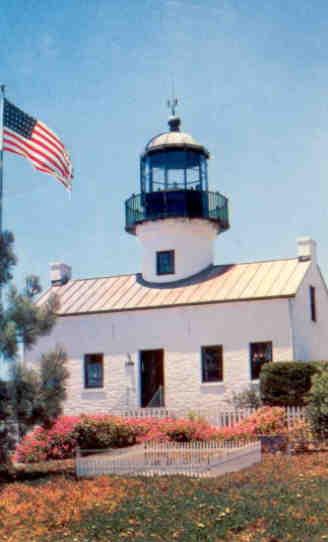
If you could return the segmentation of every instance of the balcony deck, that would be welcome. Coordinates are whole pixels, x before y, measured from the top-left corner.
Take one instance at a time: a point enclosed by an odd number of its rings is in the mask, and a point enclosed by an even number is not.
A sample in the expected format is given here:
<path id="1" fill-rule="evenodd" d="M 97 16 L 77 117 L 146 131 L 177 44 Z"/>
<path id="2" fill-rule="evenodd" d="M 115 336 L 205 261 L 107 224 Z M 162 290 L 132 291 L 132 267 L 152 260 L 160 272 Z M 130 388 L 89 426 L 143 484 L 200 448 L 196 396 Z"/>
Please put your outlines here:
<path id="1" fill-rule="evenodd" d="M 134 234 L 136 226 L 146 221 L 162 219 L 183 217 L 188 218 L 203 218 L 215 222 L 219 227 L 221 232 L 229 229 L 228 206 L 228 199 L 218 192 L 213 192 L 197 190 L 172 190 L 152 192 L 133 195 L 125 202 L 126 220 L 126 224 L 125 228 L 127 232 Z"/>

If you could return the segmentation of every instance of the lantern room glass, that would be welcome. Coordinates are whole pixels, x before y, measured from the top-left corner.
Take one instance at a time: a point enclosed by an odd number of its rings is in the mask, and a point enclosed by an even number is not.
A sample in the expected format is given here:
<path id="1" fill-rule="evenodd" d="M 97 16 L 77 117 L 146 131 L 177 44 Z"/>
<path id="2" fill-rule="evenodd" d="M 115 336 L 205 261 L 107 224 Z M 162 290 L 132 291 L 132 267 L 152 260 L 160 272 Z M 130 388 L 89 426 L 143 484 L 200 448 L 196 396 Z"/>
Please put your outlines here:
<path id="1" fill-rule="evenodd" d="M 207 166 L 207 161 L 206 156 L 201 152 L 187 149 L 168 149 L 147 154 L 142 157 L 140 164 L 141 189 L 142 193 L 149 192 L 180 190 L 195 190 L 208 191 Z"/>

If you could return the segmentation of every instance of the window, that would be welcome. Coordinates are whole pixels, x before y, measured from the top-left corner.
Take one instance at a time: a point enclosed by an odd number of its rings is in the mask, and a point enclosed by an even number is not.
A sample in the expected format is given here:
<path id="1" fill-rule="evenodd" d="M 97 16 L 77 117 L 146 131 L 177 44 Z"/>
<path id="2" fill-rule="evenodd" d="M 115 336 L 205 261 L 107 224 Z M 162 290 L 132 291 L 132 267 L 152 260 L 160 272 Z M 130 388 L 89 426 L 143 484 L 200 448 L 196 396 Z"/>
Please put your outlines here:
<path id="1" fill-rule="evenodd" d="M 170 274 L 174 274 L 175 270 L 174 269 L 175 265 L 174 264 L 174 250 L 171 250 L 167 251 L 161 251 L 156 253 L 157 274 L 159 275 Z"/>
<path id="2" fill-rule="evenodd" d="M 259 342 L 255 343 L 250 343 L 250 353 L 251 375 L 251 379 L 255 380 L 259 379 L 260 372 L 264 364 L 272 361 L 272 342 Z"/>
<path id="3" fill-rule="evenodd" d="M 315 293 L 316 295 L 315 287 L 311 286 L 309 288 L 310 300 L 310 304 L 311 320 L 315 323 L 317 319 L 316 314 L 316 298 Z"/>
<path id="4" fill-rule="evenodd" d="M 223 348 L 220 344 L 215 346 L 203 346 L 201 350 L 202 366 L 202 382 L 219 382 L 223 381 Z"/>
<path id="5" fill-rule="evenodd" d="M 84 358 L 85 387 L 86 388 L 103 388 L 103 354 L 86 354 Z"/>

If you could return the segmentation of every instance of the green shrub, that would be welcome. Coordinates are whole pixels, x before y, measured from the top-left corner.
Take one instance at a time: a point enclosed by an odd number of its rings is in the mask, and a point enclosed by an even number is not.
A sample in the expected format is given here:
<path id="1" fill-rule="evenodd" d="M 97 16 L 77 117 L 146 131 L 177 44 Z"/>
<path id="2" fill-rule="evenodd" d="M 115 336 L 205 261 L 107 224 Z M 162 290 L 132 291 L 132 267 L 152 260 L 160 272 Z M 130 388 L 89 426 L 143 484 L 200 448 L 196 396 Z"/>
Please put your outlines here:
<path id="1" fill-rule="evenodd" d="M 261 398 L 258 389 L 251 386 L 250 387 L 238 393 L 233 393 L 231 401 L 235 409 L 239 410 L 251 408 L 250 409 L 256 408 L 255 409 L 259 408 L 262 404 Z"/>
<path id="2" fill-rule="evenodd" d="M 122 419 L 111 416 L 105 415 L 103 416 L 82 416 L 75 429 L 75 437 L 80 448 L 85 449 L 104 449 L 108 448 L 129 446 L 135 443 L 138 431 L 131 425 Z"/>
<path id="3" fill-rule="evenodd" d="M 313 376 L 311 389 L 308 395 L 309 400 L 307 408 L 307 411 L 311 427 L 314 433 L 321 438 L 328 438 L 328 366 L 326 366 L 321 368 L 319 372 Z"/>
<path id="4" fill-rule="evenodd" d="M 192 420 L 177 420 L 168 425 L 166 429 L 166 434 L 169 439 L 176 442 L 189 442 L 195 440 L 195 435 L 197 422 Z"/>
<path id="5" fill-rule="evenodd" d="M 263 403 L 272 406 L 302 406 L 306 404 L 306 396 L 311 387 L 311 379 L 320 367 L 320 363 L 316 362 L 274 362 L 265 364 L 262 368 L 260 375 L 260 393 Z"/>

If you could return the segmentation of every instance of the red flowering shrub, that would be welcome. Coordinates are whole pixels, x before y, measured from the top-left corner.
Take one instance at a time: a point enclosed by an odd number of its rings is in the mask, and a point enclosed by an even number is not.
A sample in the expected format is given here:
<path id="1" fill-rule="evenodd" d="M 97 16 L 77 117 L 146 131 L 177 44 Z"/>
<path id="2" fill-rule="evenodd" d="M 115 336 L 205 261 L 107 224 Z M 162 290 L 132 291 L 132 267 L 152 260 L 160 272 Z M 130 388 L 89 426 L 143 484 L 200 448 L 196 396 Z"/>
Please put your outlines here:
<path id="1" fill-rule="evenodd" d="M 45 443 L 45 431 L 42 427 L 38 427 L 24 437 L 19 443 L 16 448 L 14 456 L 14 461 L 23 463 L 37 462 L 46 460 Z"/>
<path id="2" fill-rule="evenodd" d="M 284 408 L 266 406 L 259 409 L 249 416 L 237 424 L 232 427 L 223 428 L 218 430 L 217 436 L 221 438 L 227 439 L 250 438 L 259 435 L 272 435 L 283 434 L 287 432 L 287 426 Z"/>
<path id="3" fill-rule="evenodd" d="M 287 425 L 284 408 L 265 406 L 256 411 L 247 418 L 238 424 L 241 428 L 254 435 L 274 435 L 284 433 L 287 431 Z"/>
<path id="4" fill-rule="evenodd" d="M 73 457 L 76 447 L 76 438 L 74 435 L 74 429 L 79 419 L 78 417 L 60 416 L 49 430 L 42 427 L 36 427 L 32 432 L 25 436 L 17 446 L 14 459 L 18 462 L 35 462 L 54 459 L 65 459 Z"/>
<path id="5" fill-rule="evenodd" d="M 211 426 L 206 421 L 196 420 L 166 418 L 160 419 L 148 417 L 143 419 L 130 418 L 126 421 L 136 429 L 136 439 L 139 443 L 147 441 L 168 441 L 185 442 L 193 440 L 210 440 L 217 437 L 217 429 Z"/>
<path id="6" fill-rule="evenodd" d="M 175 420 L 168 418 L 164 418 L 162 419 L 149 417 L 141 419 L 137 418 L 128 418 L 128 423 L 132 425 L 136 431 L 136 439 L 138 443 L 149 441 L 165 441 L 169 440 L 166 431 L 167 426 L 170 422 L 174 422 Z"/>
<path id="7" fill-rule="evenodd" d="M 203 441 L 223 439 L 232 440 L 253 438 L 259 435 L 273 435 L 287 433 L 287 427 L 284 409 L 279 407 L 266 407 L 260 409 L 244 420 L 232 427 L 218 428 L 209 425 L 206 421 L 199 419 L 193 420 L 168 418 L 164 419 L 150 418 L 122 418 L 105 414 L 74 417 L 65 416 L 58 418 L 55 424 L 48 430 L 38 427 L 21 441 L 16 450 L 15 459 L 20 462 L 33 462 L 54 459 L 64 459 L 73 457 L 77 445 L 85 449 L 99 449 L 111 447 L 121 447 L 152 440 L 186 442 L 194 440 Z"/>
<path id="8" fill-rule="evenodd" d="M 209 425 L 207 422 L 201 421 L 197 421 L 182 419 L 174 421 L 168 424 L 166 428 L 166 434 L 170 440 L 177 442 L 187 442 L 196 440 L 199 441 L 211 440 L 217 436 L 217 430 Z"/>

